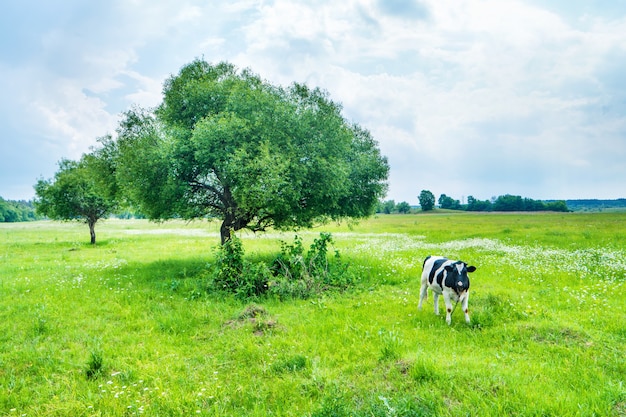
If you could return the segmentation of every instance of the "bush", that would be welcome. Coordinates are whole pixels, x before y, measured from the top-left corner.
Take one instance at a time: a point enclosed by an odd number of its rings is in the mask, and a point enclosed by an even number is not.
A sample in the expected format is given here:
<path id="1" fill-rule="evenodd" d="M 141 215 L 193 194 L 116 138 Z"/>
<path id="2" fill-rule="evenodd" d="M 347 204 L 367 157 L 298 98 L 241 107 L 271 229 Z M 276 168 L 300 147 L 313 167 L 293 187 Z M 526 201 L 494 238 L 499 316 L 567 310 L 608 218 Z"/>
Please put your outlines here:
<path id="1" fill-rule="evenodd" d="M 265 293 L 267 289 L 267 285 L 270 275 L 267 265 L 263 263 L 254 264 L 244 259 L 244 252 L 241 241 L 233 234 L 231 238 L 218 248 L 215 267 L 213 274 L 212 285 L 214 289 L 233 293 L 239 298 L 251 298 Z"/>
<path id="2" fill-rule="evenodd" d="M 354 280 L 348 272 L 348 266 L 341 262 L 339 252 L 335 251 L 334 262 L 328 262 L 328 247 L 332 242 L 332 237 L 330 233 L 321 233 L 319 238 L 314 240 L 308 251 L 305 251 L 301 238 L 296 234 L 293 245 L 282 241 L 281 252 L 273 261 L 270 268 L 265 262 L 252 263 L 244 259 L 244 252 L 241 240 L 234 236 L 218 248 L 212 276 L 211 286 L 214 290 L 230 292 L 243 299 L 257 297 L 267 293 L 282 298 L 291 298 L 306 299 L 332 288 L 341 289 L 347 288 Z"/>
<path id="3" fill-rule="evenodd" d="M 354 282 L 348 271 L 348 266 L 341 262 L 339 252 L 335 250 L 335 260 L 331 263 L 328 259 L 328 245 L 332 243 L 332 237 L 330 233 L 320 233 L 320 237 L 314 241 L 306 253 L 300 237 L 296 235 L 293 244 L 282 243 L 281 252 L 272 263 L 271 270 L 275 279 L 269 284 L 269 292 L 282 298 L 308 298 L 331 288 L 344 289 Z"/>

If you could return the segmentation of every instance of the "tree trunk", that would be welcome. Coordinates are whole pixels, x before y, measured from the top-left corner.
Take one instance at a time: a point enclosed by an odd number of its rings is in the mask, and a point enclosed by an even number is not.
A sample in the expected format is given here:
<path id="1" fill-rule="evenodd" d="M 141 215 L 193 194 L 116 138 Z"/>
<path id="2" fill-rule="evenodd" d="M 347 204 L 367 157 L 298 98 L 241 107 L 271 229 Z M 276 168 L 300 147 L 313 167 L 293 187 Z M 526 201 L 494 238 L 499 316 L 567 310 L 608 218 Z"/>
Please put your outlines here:
<path id="1" fill-rule="evenodd" d="M 231 239 L 231 233 L 239 230 L 246 227 L 248 224 L 248 220 L 244 219 L 246 218 L 237 217 L 233 214 L 235 210 L 233 209 L 226 212 L 223 222 L 220 228 L 221 241 L 222 245 Z"/>
<path id="2" fill-rule="evenodd" d="M 228 224 L 226 219 L 225 219 L 220 227 L 221 243 L 223 245 L 228 241 L 231 239 L 231 234 L 232 226 L 229 222 Z"/>
<path id="3" fill-rule="evenodd" d="M 242 219 L 238 218 L 236 214 L 237 212 L 237 205 L 233 197 L 229 187 L 225 186 L 224 188 L 222 200 L 225 206 L 223 223 L 220 228 L 221 242 L 222 245 L 231 239 L 231 233 L 245 227 L 245 221 L 242 226 Z"/>
<path id="4" fill-rule="evenodd" d="M 89 221 L 88 223 L 90 231 L 91 241 L 90 243 L 93 245 L 97 244 L 96 243 L 95 223 L 94 221 Z"/>

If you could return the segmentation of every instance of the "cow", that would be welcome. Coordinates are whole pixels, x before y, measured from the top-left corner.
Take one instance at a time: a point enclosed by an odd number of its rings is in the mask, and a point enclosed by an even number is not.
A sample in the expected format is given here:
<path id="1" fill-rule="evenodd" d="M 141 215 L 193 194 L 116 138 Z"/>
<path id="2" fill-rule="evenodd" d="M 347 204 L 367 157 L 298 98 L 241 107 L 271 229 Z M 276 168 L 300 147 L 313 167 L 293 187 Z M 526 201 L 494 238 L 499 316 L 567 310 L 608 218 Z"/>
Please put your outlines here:
<path id="1" fill-rule="evenodd" d="M 470 324 L 470 318 L 468 309 L 469 289 L 470 285 L 468 274 L 476 270 L 476 266 L 468 266 L 468 264 L 462 261 L 451 260 L 440 256 L 428 256 L 423 263 L 423 270 L 421 278 L 420 301 L 417 309 L 421 310 L 423 301 L 427 298 L 427 291 L 429 287 L 432 291 L 434 299 L 434 313 L 439 316 L 438 295 L 443 295 L 447 313 L 446 318 L 447 325 L 451 325 L 452 301 L 457 303 L 461 302 L 466 322 Z"/>

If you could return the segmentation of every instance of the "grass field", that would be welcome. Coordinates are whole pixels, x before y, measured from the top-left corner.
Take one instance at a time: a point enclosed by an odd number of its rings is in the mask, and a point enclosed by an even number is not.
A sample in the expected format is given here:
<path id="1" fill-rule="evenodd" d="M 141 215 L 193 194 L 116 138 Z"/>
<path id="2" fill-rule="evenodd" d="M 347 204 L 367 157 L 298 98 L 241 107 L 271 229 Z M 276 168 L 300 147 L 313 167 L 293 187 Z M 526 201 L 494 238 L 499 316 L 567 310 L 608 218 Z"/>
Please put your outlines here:
<path id="1" fill-rule="evenodd" d="M 44 222 L 0 224 L 0 416 L 375 416 L 626 416 L 626 213 L 496 214 L 429 214 L 380 216 L 351 226 L 334 224 L 298 233 L 307 243 L 324 231 L 331 231 L 337 249 L 359 279 L 354 289 L 307 300 L 258 299 L 245 302 L 206 291 L 206 268 L 213 262 L 219 237 L 217 224 L 204 222 L 155 224 L 136 220 L 110 220 L 96 226 L 99 243 L 92 248 L 87 227 L 83 224 Z M 473 264 L 479 269 L 471 275 L 470 326 L 457 311 L 448 327 L 443 315 L 433 315 L 431 295 L 422 312 L 416 310 L 422 261 L 428 254 L 441 254 Z M 294 234 L 273 232 L 263 235 L 241 234 L 248 259 L 268 259 L 279 252 L 281 240 L 292 241 Z"/>

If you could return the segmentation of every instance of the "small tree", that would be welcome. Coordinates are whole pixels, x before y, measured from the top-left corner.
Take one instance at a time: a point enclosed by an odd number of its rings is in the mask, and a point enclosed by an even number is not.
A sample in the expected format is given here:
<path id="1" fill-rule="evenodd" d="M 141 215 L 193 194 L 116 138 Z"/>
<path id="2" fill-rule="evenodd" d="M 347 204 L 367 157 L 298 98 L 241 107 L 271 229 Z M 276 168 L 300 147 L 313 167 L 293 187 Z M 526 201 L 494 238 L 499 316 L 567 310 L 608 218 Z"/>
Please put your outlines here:
<path id="1" fill-rule="evenodd" d="M 396 207 L 399 213 L 404 214 L 409 213 L 411 208 L 408 202 L 404 201 L 399 203 L 398 203 Z"/>
<path id="2" fill-rule="evenodd" d="M 450 209 L 457 210 L 461 209 L 461 205 L 459 200 L 455 200 L 451 197 L 447 196 L 446 194 L 442 194 L 439 199 L 438 202 L 440 208 L 445 209 Z"/>
<path id="3" fill-rule="evenodd" d="M 35 205 L 37 212 L 55 220 L 70 221 L 75 220 L 85 222 L 89 227 L 92 245 L 96 243 L 95 226 L 98 220 L 109 216 L 117 205 L 115 197 L 112 193 L 114 189 L 110 182 L 114 177 L 105 175 L 110 168 L 106 160 L 102 159 L 101 154 L 95 152 L 92 154 L 84 155 L 79 162 L 64 159 L 59 162 L 59 170 L 51 180 L 40 179 L 34 187 L 36 192 Z"/>
<path id="4" fill-rule="evenodd" d="M 394 210 L 396 205 L 394 200 L 388 200 L 382 203 L 382 212 L 385 214 L 391 214 Z"/>
<path id="5" fill-rule="evenodd" d="M 422 190 L 419 196 L 418 197 L 419 203 L 423 211 L 430 211 L 434 209 L 435 203 L 435 197 L 433 193 L 427 190 Z"/>
<path id="6" fill-rule="evenodd" d="M 492 205 L 491 201 L 487 200 L 481 201 L 470 195 L 467 199 L 468 204 L 466 210 L 469 211 L 491 211 L 492 209 Z"/>

